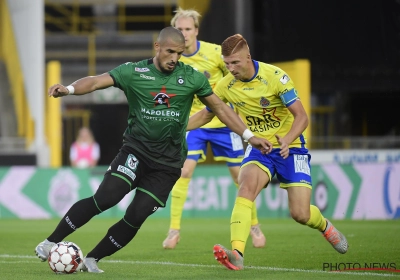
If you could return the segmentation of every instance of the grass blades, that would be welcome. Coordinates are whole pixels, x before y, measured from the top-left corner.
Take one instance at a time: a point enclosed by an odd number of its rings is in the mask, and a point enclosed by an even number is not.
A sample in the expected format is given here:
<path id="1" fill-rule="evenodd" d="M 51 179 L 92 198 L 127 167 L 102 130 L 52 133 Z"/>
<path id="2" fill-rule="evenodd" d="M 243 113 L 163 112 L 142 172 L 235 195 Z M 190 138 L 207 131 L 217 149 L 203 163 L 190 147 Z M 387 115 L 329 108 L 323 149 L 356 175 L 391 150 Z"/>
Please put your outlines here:
<path id="1" fill-rule="evenodd" d="M 206 219 L 200 218 L 182 219 L 181 240 L 174 250 L 162 249 L 162 243 L 168 231 L 169 223 L 167 219 L 150 217 L 130 244 L 115 254 L 100 261 L 98 266 L 106 272 L 102 274 L 78 273 L 71 275 L 57 275 L 52 272 L 46 262 L 41 263 L 34 253 L 34 247 L 53 231 L 59 220 L 15 220 L 0 219 L 0 279 L 60 279 L 55 277 L 83 279 L 290 279 L 387 279 L 400 279 L 400 220 L 382 221 L 333 221 L 334 225 L 347 236 L 350 247 L 345 255 L 338 254 L 325 239 L 317 231 L 298 224 L 290 219 L 260 219 L 261 227 L 267 238 L 267 247 L 260 249 L 253 248 L 249 237 L 245 253 L 245 269 L 241 271 L 229 271 L 215 261 L 212 252 L 213 245 L 219 243 L 230 248 L 230 232 L 229 219 Z M 91 250 L 106 233 L 108 228 L 118 220 L 99 218 L 94 219 L 65 239 L 74 242 L 80 246 L 84 255 Z M 364 268 L 360 271 L 328 272 L 329 270 L 358 267 Z M 398 271 L 377 270 L 385 266 Z M 370 270 L 364 270 L 365 266 L 374 268 Z"/>

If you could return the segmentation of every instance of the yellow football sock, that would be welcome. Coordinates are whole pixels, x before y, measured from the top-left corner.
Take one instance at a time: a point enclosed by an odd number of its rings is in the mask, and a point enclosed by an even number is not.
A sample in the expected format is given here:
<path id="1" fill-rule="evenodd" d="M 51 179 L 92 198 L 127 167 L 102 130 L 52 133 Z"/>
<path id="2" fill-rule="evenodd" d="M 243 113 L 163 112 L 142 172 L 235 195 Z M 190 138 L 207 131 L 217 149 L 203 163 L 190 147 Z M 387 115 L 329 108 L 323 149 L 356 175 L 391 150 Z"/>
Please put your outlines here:
<path id="1" fill-rule="evenodd" d="M 325 230 L 326 226 L 326 221 L 325 219 L 318 208 L 316 206 L 312 205 L 310 205 L 310 218 L 306 225 L 312 228 L 317 229 L 320 231 L 321 231 Z"/>
<path id="2" fill-rule="evenodd" d="M 183 178 L 181 177 L 175 184 L 171 192 L 171 215 L 170 228 L 175 229 L 180 229 L 180 226 L 183 209 L 187 196 L 189 185 L 191 178 Z"/>
<path id="3" fill-rule="evenodd" d="M 259 223 L 258 219 L 257 212 L 256 202 L 254 200 L 253 204 L 251 216 L 251 226 L 257 225 Z M 235 183 L 235 185 L 238 189 L 239 188 L 238 184 Z"/>
<path id="4" fill-rule="evenodd" d="M 242 197 L 237 197 L 235 203 L 232 213 L 231 218 L 231 240 L 232 250 L 236 249 L 244 254 L 245 245 L 250 232 L 251 218 L 251 212 L 253 205 L 252 201 Z"/>

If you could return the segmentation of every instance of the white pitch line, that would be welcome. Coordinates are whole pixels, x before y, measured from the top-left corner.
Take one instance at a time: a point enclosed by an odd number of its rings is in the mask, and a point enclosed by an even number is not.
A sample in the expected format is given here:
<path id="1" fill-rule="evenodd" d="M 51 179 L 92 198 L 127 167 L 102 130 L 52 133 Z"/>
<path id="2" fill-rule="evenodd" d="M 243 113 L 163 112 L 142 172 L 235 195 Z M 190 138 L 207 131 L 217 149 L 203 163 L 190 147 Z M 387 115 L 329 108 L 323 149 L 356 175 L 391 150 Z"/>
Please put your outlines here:
<path id="1" fill-rule="evenodd" d="M 332 273 L 336 274 L 353 275 L 375 276 L 382 277 L 400 277 L 400 274 L 377 273 L 369 272 L 352 272 L 346 271 L 334 272 L 315 270 L 311 270 L 291 268 L 268 267 L 260 266 L 246 266 L 245 269 L 267 270 L 270 271 L 294 272 L 307 273 L 316 273 L 321 274 Z M 180 263 L 168 262 L 146 261 L 136 261 L 114 260 L 102 260 L 102 262 L 107 263 L 135 264 L 154 265 L 178 266 L 189 267 L 215 268 L 219 268 L 222 266 L 220 265 L 191 264 Z M 22 255 L 16 255 L 0 254 L 0 258 L 17 258 L 34 259 L 38 258 L 34 256 Z M 0 261 L 0 263 L 11 263 L 6 261 Z"/>

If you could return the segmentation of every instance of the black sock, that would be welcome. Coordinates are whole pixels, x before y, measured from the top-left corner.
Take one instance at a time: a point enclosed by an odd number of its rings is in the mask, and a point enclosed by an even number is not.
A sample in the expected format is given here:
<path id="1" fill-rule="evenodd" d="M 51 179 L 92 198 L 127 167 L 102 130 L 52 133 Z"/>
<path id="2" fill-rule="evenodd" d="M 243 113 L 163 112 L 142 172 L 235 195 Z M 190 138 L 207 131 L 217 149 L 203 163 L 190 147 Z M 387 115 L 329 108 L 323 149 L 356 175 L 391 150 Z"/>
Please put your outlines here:
<path id="1" fill-rule="evenodd" d="M 58 225 L 54 231 L 47 239 L 48 241 L 53 242 L 59 242 L 69 235 L 77 229 L 85 224 L 93 217 L 101 213 L 96 206 L 93 197 L 88 197 L 90 198 L 83 199 L 77 202 L 72 206 L 61 220 Z"/>
<path id="2" fill-rule="evenodd" d="M 243 257 L 243 253 L 236 249 L 233 250 L 237 251 L 240 255 L 242 257 Z"/>
<path id="3" fill-rule="evenodd" d="M 133 239 L 137 232 L 138 232 L 139 228 L 135 228 L 128 224 L 122 219 L 112 226 L 108 231 L 106 235 L 98 244 L 92 251 L 87 254 L 87 257 L 91 258 L 95 258 L 97 261 L 105 257 L 113 254 L 125 246 Z"/>

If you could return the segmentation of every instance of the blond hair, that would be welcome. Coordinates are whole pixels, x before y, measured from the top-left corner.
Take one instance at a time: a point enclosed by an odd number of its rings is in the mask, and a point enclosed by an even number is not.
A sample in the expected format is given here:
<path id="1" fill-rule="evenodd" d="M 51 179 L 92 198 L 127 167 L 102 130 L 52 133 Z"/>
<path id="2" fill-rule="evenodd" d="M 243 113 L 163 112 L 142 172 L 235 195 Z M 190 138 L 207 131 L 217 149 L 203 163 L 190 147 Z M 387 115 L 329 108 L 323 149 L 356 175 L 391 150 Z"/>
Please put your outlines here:
<path id="1" fill-rule="evenodd" d="M 247 42 L 243 36 L 239 34 L 235 34 L 225 39 L 221 45 L 221 51 L 223 56 L 229 56 L 237 52 L 246 47 L 248 50 L 248 46 Z"/>
<path id="2" fill-rule="evenodd" d="M 174 17 L 171 20 L 171 26 L 175 27 L 175 26 L 177 19 L 183 17 L 188 18 L 192 18 L 194 21 L 195 28 L 199 28 L 199 19 L 201 16 L 201 14 L 195 10 L 190 9 L 186 10 L 183 9 L 179 7 L 178 9 L 174 11 L 175 13 Z"/>

